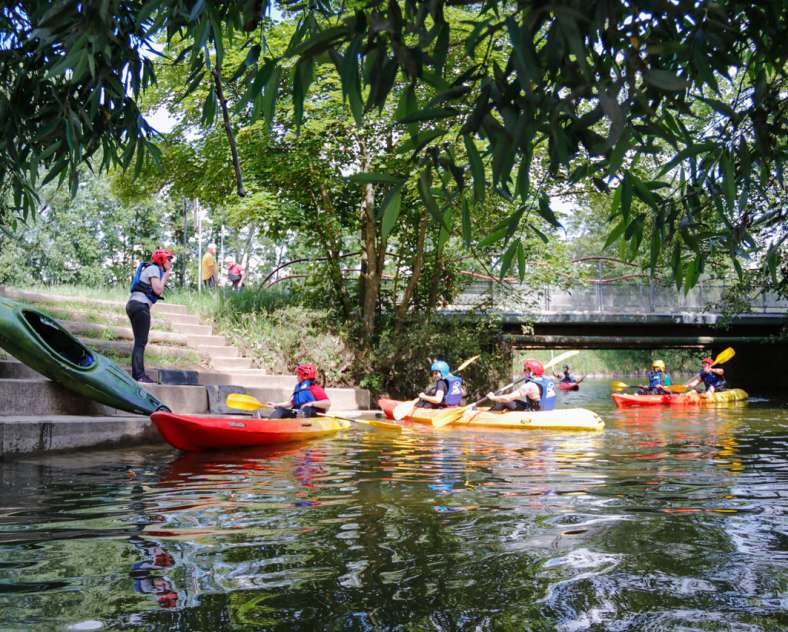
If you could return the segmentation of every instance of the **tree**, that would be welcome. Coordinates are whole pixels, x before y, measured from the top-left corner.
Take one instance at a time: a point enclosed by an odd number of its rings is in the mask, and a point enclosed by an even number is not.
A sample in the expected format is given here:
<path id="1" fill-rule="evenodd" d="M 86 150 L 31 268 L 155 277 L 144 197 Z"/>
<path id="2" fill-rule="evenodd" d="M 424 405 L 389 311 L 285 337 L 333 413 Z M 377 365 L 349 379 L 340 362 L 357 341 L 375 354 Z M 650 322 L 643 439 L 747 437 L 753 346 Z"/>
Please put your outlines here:
<path id="1" fill-rule="evenodd" d="M 781 2 L 663 0 L 635 3 L 582 0 L 525 1 L 512 5 L 496 0 L 481 5 L 470 22 L 454 0 L 363 1 L 351 6 L 322 2 L 287 7 L 298 24 L 285 50 L 274 53 L 267 48 L 265 25 L 271 2 L 99 0 L 48 2 L 40 0 L 2 9 L 0 24 L 4 165 L 0 170 L 3 209 L 31 212 L 39 169 L 49 178 L 68 178 L 75 187 L 77 165 L 103 148 L 103 164 L 141 165 L 151 152 L 150 129 L 138 114 L 136 99 L 155 78 L 149 58 L 159 37 L 177 45 L 190 66 L 189 91 L 211 74 L 215 89 L 204 99 L 203 116 L 209 122 L 224 105 L 214 69 L 227 69 L 224 53 L 230 37 L 248 52 L 231 74 L 245 86 L 238 107 L 272 125 L 283 78 L 292 97 L 295 125 L 303 123 L 305 99 L 320 66 L 332 64 L 341 79 L 343 93 L 358 125 L 372 109 L 384 110 L 397 81 L 411 84 L 397 108 L 397 121 L 408 129 L 419 192 L 432 214 L 443 217 L 455 203 L 477 203 L 488 187 L 519 205 L 509 218 L 481 240 L 510 237 L 533 212 L 554 224 L 545 189 L 551 179 L 592 181 L 600 190 L 615 188 L 612 211 L 619 220 L 611 233 L 640 247 L 649 224 L 651 261 L 669 249 L 675 279 L 688 287 L 695 283 L 710 253 L 725 250 L 739 268 L 739 258 L 758 255 L 755 231 L 777 228 L 762 259 L 775 277 L 786 238 L 783 164 L 786 156 L 787 18 Z M 539 146 L 549 153 L 548 180 L 532 178 L 532 160 Z M 511 241 L 502 262 L 503 271 L 521 256 L 518 245 Z M 460 130 L 466 153 L 455 151 L 456 129 Z M 643 211 L 633 213 L 633 199 L 643 202 Z M 696 116 L 710 121 L 708 126 L 693 125 Z M 243 187 L 236 167 L 236 186 Z"/>

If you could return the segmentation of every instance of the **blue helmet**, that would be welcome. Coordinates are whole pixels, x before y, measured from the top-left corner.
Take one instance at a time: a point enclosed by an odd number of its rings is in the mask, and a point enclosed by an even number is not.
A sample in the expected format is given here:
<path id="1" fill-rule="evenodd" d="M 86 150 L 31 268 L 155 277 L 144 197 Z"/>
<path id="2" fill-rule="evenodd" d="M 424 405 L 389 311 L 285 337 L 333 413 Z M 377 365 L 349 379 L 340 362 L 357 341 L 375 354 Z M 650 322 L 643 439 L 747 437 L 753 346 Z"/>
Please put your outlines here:
<path id="1" fill-rule="evenodd" d="M 441 375 L 442 379 L 448 377 L 450 373 L 449 365 L 445 361 L 437 360 L 432 363 L 431 367 L 431 371 L 438 371 Z"/>

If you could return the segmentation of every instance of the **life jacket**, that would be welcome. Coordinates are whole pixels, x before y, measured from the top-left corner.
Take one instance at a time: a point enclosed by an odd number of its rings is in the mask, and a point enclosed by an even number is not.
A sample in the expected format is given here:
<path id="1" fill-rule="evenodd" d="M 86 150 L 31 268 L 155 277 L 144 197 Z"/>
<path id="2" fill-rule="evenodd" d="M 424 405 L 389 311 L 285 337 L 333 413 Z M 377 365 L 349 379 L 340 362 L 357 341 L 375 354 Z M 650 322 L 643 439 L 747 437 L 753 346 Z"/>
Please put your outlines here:
<path id="1" fill-rule="evenodd" d="M 305 380 L 297 383 L 292 396 L 292 400 L 295 408 L 299 409 L 306 404 L 316 401 L 310 389 L 313 382 L 312 380 Z"/>
<path id="2" fill-rule="evenodd" d="M 655 388 L 659 386 L 666 386 L 666 377 L 664 372 L 654 370 L 650 370 L 647 375 L 649 382 L 649 388 Z"/>
<path id="3" fill-rule="evenodd" d="M 569 371 L 564 371 L 563 373 L 563 377 L 561 378 L 561 382 L 568 383 L 575 383 L 576 379 L 573 377 Z"/>
<path id="4" fill-rule="evenodd" d="M 552 379 L 543 376 L 541 377 L 534 377 L 527 381 L 530 381 L 536 383 L 540 390 L 540 410 L 553 410 L 555 407 L 557 399 L 557 395 L 555 385 Z"/>
<path id="5" fill-rule="evenodd" d="M 154 304 L 159 300 L 163 300 L 163 298 L 155 293 L 151 285 L 140 280 L 143 270 L 149 266 L 154 264 L 147 262 L 141 262 L 138 266 L 133 277 L 130 288 L 130 292 L 139 292 L 143 294 Z M 157 266 L 159 273 L 159 278 L 161 279 L 164 273 L 161 267 Z"/>
<path id="6" fill-rule="evenodd" d="M 717 373 L 709 372 L 710 373 L 701 372 L 699 375 L 705 386 L 706 390 L 713 386 L 716 392 L 723 389 L 726 387 L 726 382 L 725 378 L 716 374 Z"/>
<path id="7" fill-rule="evenodd" d="M 448 406 L 456 406 L 460 405 L 462 398 L 462 378 L 451 374 L 449 374 L 444 380 L 447 384 L 447 389 L 446 394 L 444 397 L 444 403 Z"/>

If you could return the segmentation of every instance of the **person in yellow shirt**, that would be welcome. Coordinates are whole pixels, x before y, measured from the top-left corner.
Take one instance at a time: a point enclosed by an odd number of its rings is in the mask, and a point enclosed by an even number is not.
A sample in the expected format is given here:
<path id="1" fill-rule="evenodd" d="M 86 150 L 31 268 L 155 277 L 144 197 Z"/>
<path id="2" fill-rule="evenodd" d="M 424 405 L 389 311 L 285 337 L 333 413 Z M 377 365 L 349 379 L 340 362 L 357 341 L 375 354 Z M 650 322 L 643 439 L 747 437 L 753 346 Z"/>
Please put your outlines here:
<path id="1" fill-rule="evenodd" d="M 201 268 L 202 266 L 201 272 L 203 287 L 208 288 L 212 288 L 216 287 L 218 280 L 218 270 L 215 258 L 217 247 L 215 243 L 212 243 L 207 246 L 207 253 L 202 257 Z"/>

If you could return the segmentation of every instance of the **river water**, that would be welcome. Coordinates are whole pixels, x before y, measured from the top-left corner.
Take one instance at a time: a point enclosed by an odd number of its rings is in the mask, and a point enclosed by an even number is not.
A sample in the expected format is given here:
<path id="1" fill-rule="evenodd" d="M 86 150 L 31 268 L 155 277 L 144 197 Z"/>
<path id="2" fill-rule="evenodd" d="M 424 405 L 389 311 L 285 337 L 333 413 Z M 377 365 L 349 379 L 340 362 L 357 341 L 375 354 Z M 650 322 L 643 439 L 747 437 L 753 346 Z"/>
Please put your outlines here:
<path id="1" fill-rule="evenodd" d="M 0 463 L 0 630 L 775 630 L 788 628 L 788 411 L 787 403 L 755 399 L 746 405 L 681 410 L 653 409 L 615 410 L 609 399 L 608 383 L 590 382 L 580 392 L 563 394 L 562 407 L 583 406 L 601 413 L 608 427 L 601 433 L 434 431 L 426 427 L 401 435 L 357 428 L 330 439 L 279 448 L 185 456 L 163 447 L 39 457 Z"/>

